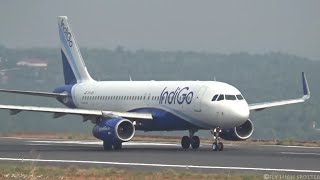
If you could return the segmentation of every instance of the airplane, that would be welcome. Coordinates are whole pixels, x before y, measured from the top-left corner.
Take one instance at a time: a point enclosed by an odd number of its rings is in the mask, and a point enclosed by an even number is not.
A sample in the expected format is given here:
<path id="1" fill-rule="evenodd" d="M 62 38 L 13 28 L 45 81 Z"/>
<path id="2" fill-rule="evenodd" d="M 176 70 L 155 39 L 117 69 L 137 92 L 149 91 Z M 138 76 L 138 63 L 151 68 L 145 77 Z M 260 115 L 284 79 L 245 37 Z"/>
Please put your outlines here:
<path id="1" fill-rule="evenodd" d="M 253 122 L 249 118 L 251 112 L 264 110 L 268 108 L 304 102 L 310 97 L 310 92 L 305 74 L 302 71 L 303 96 L 299 98 L 293 99 L 252 104 L 248 104 L 238 89 L 231 85 L 223 82 L 213 81 L 102 81 L 96 81 L 89 75 L 70 25 L 66 16 L 58 16 L 58 23 L 59 36 L 61 44 L 61 52 L 65 85 L 56 88 L 53 92 L 43 92 L 0 89 L 1 92 L 56 98 L 60 102 L 67 107 L 62 108 L 10 105 L 0 105 L 0 109 L 5 109 L 10 110 L 10 114 L 14 115 L 24 111 L 52 113 L 54 118 L 58 118 L 69 114 L 81 116 L 84 122 L 90 120 L 94 125 L 92 132 L 93 136 L 103 141 L 103 150 L 121 150 L 123 142 L 129 141 L 134 137 L 136 130 L 147 131 L 172 131 L 185 130 L 189 131 L 189 135 L 181 137 L 181 145 L 183 149 L 193 148 L 198 149 L 200 145 L 200 138 L 194 134 L 199 130 L 210 130 L 214 137 L 214 141 L 211 147 L 213 151 L 222 151 L 224 148 L 220 138 L 235 141 L 248 139 L 252 135 L 254 128 Z"/>

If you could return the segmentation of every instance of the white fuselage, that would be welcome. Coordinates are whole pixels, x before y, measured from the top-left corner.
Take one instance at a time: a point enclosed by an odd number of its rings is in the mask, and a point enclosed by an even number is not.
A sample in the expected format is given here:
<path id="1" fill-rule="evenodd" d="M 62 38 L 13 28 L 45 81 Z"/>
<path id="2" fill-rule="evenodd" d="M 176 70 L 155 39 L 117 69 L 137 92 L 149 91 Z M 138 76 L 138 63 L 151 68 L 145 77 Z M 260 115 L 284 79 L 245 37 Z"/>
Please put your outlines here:
<path id="1" fill-rule="evenodd" d="M 72 89 L 72 98 L 76 107 L 86 109 L 95 109 L 119 111 L 133 111 L 145 109 L 145 111 L 160 110 L 174 115 L 196 126 L 200 129 L 211 129 L 216 127 L 227 128 L 232 128 L 242 124 L 249 118 L 249 110 L 247 102 L 243 99 L 240 100 L 236 99 L 228 99 L 211 101 L 215 95 L 241 95 L 240 91 L 228 84 L 214 81 L 99 81 L 101 82 L 91 81 L 92 82 L 80 83 L 75 84 Z M 157 116 L 161 119 L 163 117 Z M 163 116 L 165 119 L 167 116 Z"/>

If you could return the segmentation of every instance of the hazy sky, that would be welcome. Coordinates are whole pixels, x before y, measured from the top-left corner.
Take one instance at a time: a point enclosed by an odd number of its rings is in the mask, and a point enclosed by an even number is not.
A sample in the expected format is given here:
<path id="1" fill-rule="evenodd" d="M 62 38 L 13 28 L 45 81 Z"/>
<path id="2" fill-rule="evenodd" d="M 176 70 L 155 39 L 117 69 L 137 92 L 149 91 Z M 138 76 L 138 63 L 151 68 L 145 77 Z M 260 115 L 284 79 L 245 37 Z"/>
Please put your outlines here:
<path id="1" fill-rule="evenodd" d="M 320 1 L 316 0 L 263 0 L 235 0 L 231 1 L 197 0 L 131 0 L 124 1 L 116 0 L 86 0 L 56 0 L 52 1 L 46 0 L 0 0 L 0 43 L 8 47 L 59 47 L 56 16 L 66 15 L 69 19 L 78 43 L 80 47 L 99 47 L 112 49 L 119 45 L 131 50 L 142 49 L 165 50 L 201 51 L 227 53 L 244 51 L 252 53 L 263 53 L 271 51 L 279 51 L 309 58 L 320 60 Z"/>

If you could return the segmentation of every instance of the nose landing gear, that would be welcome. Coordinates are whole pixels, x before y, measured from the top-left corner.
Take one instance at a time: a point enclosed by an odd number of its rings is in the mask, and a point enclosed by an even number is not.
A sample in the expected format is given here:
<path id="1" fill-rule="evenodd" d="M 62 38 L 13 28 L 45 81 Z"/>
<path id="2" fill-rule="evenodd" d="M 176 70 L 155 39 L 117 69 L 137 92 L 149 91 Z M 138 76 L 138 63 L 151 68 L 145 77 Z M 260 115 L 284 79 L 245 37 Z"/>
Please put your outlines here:
<path id="1" fill-rule="evenodd" d="M 223 151 L 223 147 L 224 148 L 222 141 L 221 143 L 220 140 L 219 134 L 221 133 L 221 129 L 219 128 L 220 127 L 216 128 L 212 130 L 211 131 L 211 135 L 212 133 L 214 137 L 214 141 L 212 145 L 212 150 L 215 151 Z"/>
<path id="2" fill-rule="evenodd" d="M 192 149 L 198 149 L 200 145 L 200 138 L 198 136 L 194 136 L 194 133 L 198 131 L 199 130 L 189 130 L 189 136 L 183 136 L 181 140 L 181 145 L 183 149 L 188 149 L 190 146 L 191 144 Z"/>

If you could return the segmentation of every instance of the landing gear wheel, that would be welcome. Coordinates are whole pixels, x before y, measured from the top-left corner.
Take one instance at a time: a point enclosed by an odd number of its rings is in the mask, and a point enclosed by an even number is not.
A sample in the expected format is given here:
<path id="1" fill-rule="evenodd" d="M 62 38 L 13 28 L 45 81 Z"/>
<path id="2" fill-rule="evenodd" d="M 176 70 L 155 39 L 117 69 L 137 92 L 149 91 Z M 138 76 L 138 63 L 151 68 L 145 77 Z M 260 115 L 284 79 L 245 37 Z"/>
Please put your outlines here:
<path id="1" fill-rule="evenodd" d="M 112 143 L 111 143 L 108 141 L 103 141 L 103 146 L 104 150 L 108 151 L 111 150 L 112 150 Z"/>
<path id="2" fill-rule="evenodd" d="M 116 150 L 120 150 L 122 147 L 122 142 L 120 141 L 114 141 L 113 145 L 113 149 Z"/>
<path id="3" fill-rule="evenodd" d="M 189 137 L 187 136 L 183 136 L 181 140 L 181 145 L 183 149 L 188 149 L 190 147 L 191 141 Z"/>
<path id="4" fill-rule="evenodd" d="M 198 149 L 200 145 L 200 138 L 197 136 L 193 136 L 191 139 L 191 145 L 192 149 Z"/>
<path id="5" fill-rule="evenodd" d="M 222 142 L 220 142 L 220 138 L 219 134 L 221 133 L 221 129 L 219 127 L 214 129 L 210 132 L 213 134 L 214 138 L 214 143 L 212 145 L 212 150 L 215 151 L 223 151 L 224 147 Z"/>
<path id="6" fill-rule="evenodd" d="M 212 150 L 214 151 L 218 151 L 219 147 L 218 143 L 214 142 L 212 145 Z"/>
<path id="7" fill-rule="evenodd" d="M 222 142 L 219 142 L 218 145 L 218 149 L 219 151 L 223 151 L 224 146 Z"/>

